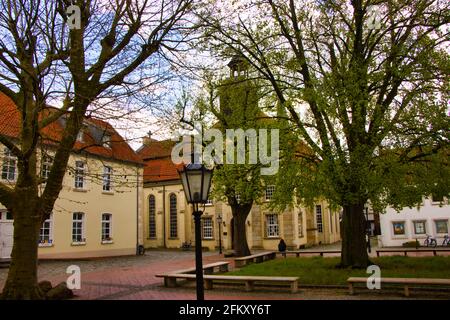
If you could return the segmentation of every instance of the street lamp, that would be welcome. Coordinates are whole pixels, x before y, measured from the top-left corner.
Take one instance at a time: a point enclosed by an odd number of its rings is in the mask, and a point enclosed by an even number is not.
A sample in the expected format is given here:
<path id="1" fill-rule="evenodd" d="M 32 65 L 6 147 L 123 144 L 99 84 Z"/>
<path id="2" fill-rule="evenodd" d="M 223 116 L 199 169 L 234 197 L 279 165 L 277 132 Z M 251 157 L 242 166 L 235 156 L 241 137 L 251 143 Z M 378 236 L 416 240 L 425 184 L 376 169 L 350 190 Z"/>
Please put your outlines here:
<path id="1" fill-rule="evenodd" d="M 207 169 L 204 165 L 196 163 L 192 163 L 184 166 L 179 172 L 187 202 L 193 205 L 193 211 L 195 226 L 195 245 L 196 267 L 196 278 L 197 300 L 204 300 L 203 276 L 202 259 L 201 230 L 201 216 L 203 212 L 199 210 L 199 204 L 205 204 L 208 199 L 208 195 L 211 184 L 213 170 Z"/>
<path id="2" fill-rule="evenodd" d="M 222 233 L 221 232 L 222 216 L 219 214 L 217 217 L 217 221 L 219 229 L 218 228 L 219 236 L 219 254 L 222 254 L 222 248 L 221 237 Z"/>

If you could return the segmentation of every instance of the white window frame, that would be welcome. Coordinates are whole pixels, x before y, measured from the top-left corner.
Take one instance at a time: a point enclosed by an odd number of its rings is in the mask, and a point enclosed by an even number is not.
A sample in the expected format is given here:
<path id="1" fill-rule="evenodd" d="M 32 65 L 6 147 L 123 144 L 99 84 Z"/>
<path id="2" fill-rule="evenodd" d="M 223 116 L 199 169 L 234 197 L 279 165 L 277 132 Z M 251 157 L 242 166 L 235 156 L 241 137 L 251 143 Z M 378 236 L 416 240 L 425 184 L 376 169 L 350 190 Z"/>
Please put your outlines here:
<path id="1" fill-rule="evenodd" d="M 322 205 L 316 205 L 315 207 L 316 225 L 317 230 L 319 233 L 323 233 L 323 214 Z M 321 208 L 320 209 L 320 210 L 317 209 Z"/>
<path id="2" fill-rule="evenodd" d="M 210 240 L 214 239 L 213 228 L 213 221 L 212 217 L 206 217 L 202 219 L 202 239 L 206 240 Z"/>
<path id="3" fill-rule="evenodd" d="M 443 235 L 448 234 L 449 228 L 449 219 L 445 218 L 437 218 L 433 219 L 434 228 L 436 236 L 437 235 Z M 446 232 L 444 232 L 438 233 L 437 224 L 438 221 L 444 221 L 446 222 L 446 226 L 447 228 Z"/>
<path id="4" fill-rule="evenodd" d="M 113 236 L 112 238 L 113 230 L 113 215 L 110 213 L 102 213 L 101 222 L 101 241 L 103 244 L 106 243 L 112 243 L 113 241 Z M 106 237 L 106 230 L 108 230 L 109 236 L 110 237 Z M 105 219 L 106 217 L 107 215 L 110 219 Z"/>
<path id="5" fill-rule="evenodd" d="M 212 206 L 214 204 L 212 199 L 208 198 L 205 205 L 208 206 Z"/>
<path id="6" fill-rule="evenodd" d="M 301 211 L 299 211 L 297 215 L 298 223 L 297 221 L 298 231 L 298 236 L 299 238 L 303 238 L 304 237 L 303 226 L 304 226 L 303 221 L 303 212 Z"/>
<path id="7" fill-rule="evenodd" d="M 102 137 L 102 146 L 107 148 L 111 148 L 111 138 L 112 138 L 111 134 L 105 133 Z"/>
<path id="8" fill-rule="evenodd" d="M 77 135 L 76 141 L 81 142 L 79 143 L 84 143 L 84 133 L 82 129 L 81 128 Z"/>
<path id="9" fill-rule="evenodd" d="M 85 213 L 81 212 L 74 212 L 72 215 L 72 244 L 75 245 L 81 245 L 86 243 L 85 232 Z M 80 240 L 74 238 L 75 235 L 73 231 L 74 231 L 75 227 L 75 223 L 81 223 L 81 234 Z M 74 215 L 76 214 L 81 214 L 81 219 L 75 219 Z M 79 229 L 77 226 L 76 229 Z"/>
<path id="10" fill-rule="evenodd" d="M 413 220 L 412 223 L 412 228 L 414 235 L 415 235 L 419 237 L 425 237 L 427 234 L 428 227 L 427 226 L 427 221 L 425 220 Z M 417 233 L 416 230 L 416 223 L 423 223 L 424 227 L 424 232 L 422 233 Z"/>
<path id="11" fill-rule="evenodd" d="M 113 187 L 112 178 L 113 170 L 111 166 L 103 166 L 102 183 L 102 190 L 105 192 L 109 193 L 113 192 Z"/>
<path id="12" fill-rule="evenodd" d="M 53 246 L 53 213 L 51 213 L 48 219 L 45 220 L 41 226 L 39 236 L 39 247 L 49 247 Z M 42 239 L 43 235 L 43 231 L 46 227 L 45 228 L 45 224 L 48 224 L 48 229 L 49 231 L 48 236 L 48 240 L 49 241 L 45 242 L 45 239 Z"/>
<path id="13" fill-rule="evenodd" d="M 2 166 L 2 171 L 1 176 L 2 180 L 7 181 L 15 181 L 16 179 L 16 173 L 17 157 L 13 155 L 12 151 L 9 148 L 5 147 L 4 150 L 4 156 Z M 4 173 L 6 173 L 6 177 L 4 177 Z M 12 177 L 11 179 L 11 175 L 12 173 Z"/>
<path id="14" fill-rule="evenodd" d="M 75 162 L 74 186 L 76 188 L 74 189 L 83 190 L 86 188 L 86 162 L 81 160 Z M 82 166 L 79 165 L 83 164 L 82 165 Z"/>
<path id="15" fill-rule="evenodd" d="M 47 155 L 43 155 L 42 157 L 41 174 L 41 178 L 46 179 L 48 179 L 53 163 L 53 159 L 52 157 Z"/>
<path id="16" fill-rule="evenodd" d="M 265 201 L 271 201 L 273 197 L 273 195 L 275 191 L 275 185 L 268 185 L 267 187 L 266 185 L 265 192 Z"/>
<path id="17" fill-rule="evenodd" d="M 266 232 L 267 238 L 278 238 L 280 237 L 280 233 L 279 222 L 278 214 L 272 213 L 268 213 L 270 214 L 266 214 Z"/>

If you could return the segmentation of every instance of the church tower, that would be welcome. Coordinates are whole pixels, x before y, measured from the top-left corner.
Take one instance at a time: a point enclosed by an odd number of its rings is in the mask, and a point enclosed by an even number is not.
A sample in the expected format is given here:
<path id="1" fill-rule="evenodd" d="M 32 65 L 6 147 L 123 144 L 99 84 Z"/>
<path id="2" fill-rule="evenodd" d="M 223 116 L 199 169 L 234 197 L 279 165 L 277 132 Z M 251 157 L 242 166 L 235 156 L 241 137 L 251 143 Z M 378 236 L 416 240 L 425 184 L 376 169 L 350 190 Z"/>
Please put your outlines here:
<path id="1" fill-rule="evenodd" d="M 255 82 L 249 79 L 249 65 L 245 58 L 239 55 L 235 55 L 228 64 L 230 70 L 230 74 L 229 78 L 223 81 L 219 88 L 220 104 L 220 112 L 227 120 L 228 127 L 245 127 L 247 122 L 258 114 L 258 90 Z"/>

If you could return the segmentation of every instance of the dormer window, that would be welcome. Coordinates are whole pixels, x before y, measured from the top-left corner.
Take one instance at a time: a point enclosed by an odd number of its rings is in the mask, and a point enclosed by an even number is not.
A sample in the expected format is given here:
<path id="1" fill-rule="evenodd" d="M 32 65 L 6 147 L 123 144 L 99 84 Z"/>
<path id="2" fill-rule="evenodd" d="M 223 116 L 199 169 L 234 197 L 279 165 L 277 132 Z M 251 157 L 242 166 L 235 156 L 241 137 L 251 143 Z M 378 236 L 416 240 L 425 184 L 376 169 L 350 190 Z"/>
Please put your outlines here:
<path id="1" fill-rule="evenodd" d="M 110 148 L 111 146 L 111 135 L 107 134 L 104 134 L 102 137 L 102 146 L 105 147 Z"/>
<path id="2" fill-rule="evenodd" d="M 80 130 L 77 135 L 77 137 L 76 141 L 79 142 L 83 143 L 84 141 L 84 134 L 82 130 Z"/>

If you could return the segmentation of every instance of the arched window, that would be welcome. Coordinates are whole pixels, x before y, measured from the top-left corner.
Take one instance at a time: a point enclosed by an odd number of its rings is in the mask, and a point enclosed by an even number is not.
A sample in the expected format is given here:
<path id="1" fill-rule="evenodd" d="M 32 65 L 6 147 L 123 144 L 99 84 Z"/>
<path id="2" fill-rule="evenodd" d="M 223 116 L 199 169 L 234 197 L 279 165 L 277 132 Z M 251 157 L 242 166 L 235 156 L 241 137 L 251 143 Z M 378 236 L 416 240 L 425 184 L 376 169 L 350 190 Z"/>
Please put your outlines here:
<path id="1" fill-rule="evenodd" d="M 156 218 L 155 201 L 155 197 L 154 195 L 150 195 L 149 198 L 149 238 L 156 238 Z"/>
<path id="2" fill-rule="evenodd" d="M 170 238 L 177 238 L 177 198 L 175 194 L 171 194 L 169 200 L 170 215 L 169 219 L 170 225 Z"/>

